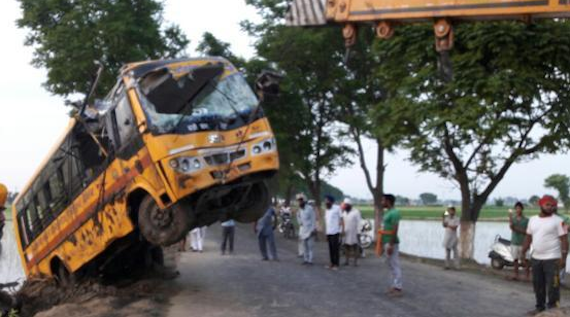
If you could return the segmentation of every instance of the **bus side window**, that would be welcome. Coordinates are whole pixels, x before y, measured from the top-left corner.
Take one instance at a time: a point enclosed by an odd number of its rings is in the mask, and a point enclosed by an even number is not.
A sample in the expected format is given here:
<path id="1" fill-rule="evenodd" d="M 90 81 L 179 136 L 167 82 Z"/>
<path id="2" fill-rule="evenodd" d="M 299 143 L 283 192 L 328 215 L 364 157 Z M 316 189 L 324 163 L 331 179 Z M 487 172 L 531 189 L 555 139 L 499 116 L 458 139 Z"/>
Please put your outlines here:
<path id="1" fill-rule="evenodd" d="M 121 145 L 125 145 L 135 132 L 135 126 L 134 117 L 131 108 L 129 100 L 126 93 L 122 92 L 120 96 L 115 109 L 115 115 L 117 127 L 118 132 Z"/>
<path id="2" fill-rule="evenodd" d="M 25 214 L 26 213 L 21 212 L 18 216 L 18 222 L 20 235 L 21 243 L 23 247 L 24 248 L 28 246 L 29 244 L 29 238 L 30 232 L 26 225 Z"/>
<path id="3" fill-rule="evenodd" d="M 34 226 L 35 230 L 39 232 L 47 225 L 47 209 L 46 207 L 47 203 L 42 189 L 38 194 L 37 193 L 34 199 L 34 203 L 30 204 L 27 209 L 33 209 L 33 216 L 35 213 L 35 217 L 32 219 Z M 33 237 L 37 236 L 35 233 Z"/>
<path id="4" fill-rule="evenodd" d="M 65 160 L 62 166 L 64 189 L 69 197 L 69 200 L 73 199 L 83 188 L 82 182 L 82 178 L 79 172 L 79 160 L 76 159 L 76 150 L 72 147 L 67 150 L 70 154 L 66 156 Z"/>
<path id="5" fill-rule="evenodd" d="M 109 112 L 106 120 L 106 124 L 109 134 L 112 139 L 115 151 L 115 156 L 123 160 L 127 160 L 134 156 L 143 145 L 141 140 L 143 139 L 137 138 L 138 132 L 136 129 L 135 119 L 127 94 L 123 91 L 121 91 L 114 100 L 115 108 Z M 141 142 L 133 142 L 138 140 Z"/>
<path id="6" fill-rule="evenodd" d="M 33 204 L 30 204 L 26 209 L 26 227 L 28 231 L 30 234 L 30 240 L 34 239 L 36 235 L 35 233 L 37 226 L 37 214 L 35 208 Z"/>
<path id="7" fill-rule="evenodd" d="M 51 207 L 52 215 L 54 218 L 59 215 L 64 208 L 67 202 L 67 198 L 63 186 L 63 176 L 62 167 L 60 166 L 54 172 L 49 179 L 49 187 L 51 192 L 52 200 Z"/>

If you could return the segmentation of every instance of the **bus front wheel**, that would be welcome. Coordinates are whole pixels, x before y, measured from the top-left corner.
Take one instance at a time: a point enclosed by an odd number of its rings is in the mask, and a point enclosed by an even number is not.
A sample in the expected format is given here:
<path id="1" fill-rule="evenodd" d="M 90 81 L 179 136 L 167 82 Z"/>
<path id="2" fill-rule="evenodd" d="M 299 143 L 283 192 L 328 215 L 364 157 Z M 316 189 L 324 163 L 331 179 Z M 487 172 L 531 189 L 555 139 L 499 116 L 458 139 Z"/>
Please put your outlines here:
<path id="1" fill-rule="evenodd" d="M 160 209 L 152 197 L 146 196 L 141 203 L 138 213 L 138 223 L 141 233 L 145 239 L 154 245 L 167 246 L 171 245 L 181 240 L 186 234 L 188 230 L 189 219 L 188 212 L 175 205 L 164 209 Z"/>

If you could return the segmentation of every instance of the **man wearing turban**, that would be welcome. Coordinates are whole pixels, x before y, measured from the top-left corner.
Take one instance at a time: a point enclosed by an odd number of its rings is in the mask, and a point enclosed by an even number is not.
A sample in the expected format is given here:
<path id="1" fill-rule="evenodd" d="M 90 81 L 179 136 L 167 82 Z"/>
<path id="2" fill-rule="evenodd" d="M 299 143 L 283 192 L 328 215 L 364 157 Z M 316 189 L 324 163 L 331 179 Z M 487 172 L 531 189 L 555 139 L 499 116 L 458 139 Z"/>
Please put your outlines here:
<path id="1" fill-rule="evenodd" d="M 567 231 L 563 223 L 563 219 L 553 213 L 556 207 L 556 200 L 551 195 L 545 195 L 539 201 L 541 211 L 539 215 L 530 218 L 527 229 L 522 251 L 524 255 L 532 244 L 531 260 L 533 279 L 533 285 L 536 301 L 536 305 L 535 310 L 531 313 L 537 313 L 547 309 L 559 307 L 560 297 L 560 269 L 565 267 L 569 244 L 567 237 Z M 545 301 L 548 294 L 548 302 Z"/>

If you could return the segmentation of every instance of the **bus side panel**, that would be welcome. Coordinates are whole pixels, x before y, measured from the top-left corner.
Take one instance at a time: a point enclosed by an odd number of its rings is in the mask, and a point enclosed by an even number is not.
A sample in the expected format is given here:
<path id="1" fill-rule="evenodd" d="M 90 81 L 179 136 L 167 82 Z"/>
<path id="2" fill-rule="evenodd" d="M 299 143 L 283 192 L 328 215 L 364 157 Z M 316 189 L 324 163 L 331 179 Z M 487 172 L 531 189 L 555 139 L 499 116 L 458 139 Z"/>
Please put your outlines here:
<path id="1" fill-rule="evenodd" d="M 83 224 L 79 229 L 55 250 L 51 253 L 53 254 L 40 262 L 38 269 L 41 274 L 48 275 L 52 274 L 50 266 L 51 258 L 58 257 L 67 267 L 72 272 L 83 266 L 107 248 L 109 244 L 119 238 L 123 237 L 133 231 L 134 227 L 128 216 L 125 195 L 121 194 L 112 202 L 107 204 L 103 210 L 96 213 L 96 215 Z"/>
<path id="2" fill-rule="evenodd" d="M 32 269 L 32 275 L 41 274 L 51 276 L 50 261 L 56 256 L 65 263 L 68 269 L 73 272 L 100 254 L 114 241 L 127 235 L 133 231 L 137 224 L 132 223 L 129 213 L 129 206 L 127 206 L 127 194 L 137 189 L 143 189 L 153 197 L 161 207 L 164 207 L 159 198 L 165 191 L 164 184 L 160 178 L 155 166 L 151 161 L 147 150 L 144 146 L 133 158 L 127 161 L 116 160 L 107 170 L 105 186 L 104 209 L 87 218 L 83 217 L 75 217 L 74 221 L 82 223 L 80 227 L 52 252 L 52 254 L 41 261 L 38 268 Z M 102 182 L 98 180 L 91 185 L 99 186 Z M 97 199 L 101 198 L 100 194 L 95 194 Z"/>

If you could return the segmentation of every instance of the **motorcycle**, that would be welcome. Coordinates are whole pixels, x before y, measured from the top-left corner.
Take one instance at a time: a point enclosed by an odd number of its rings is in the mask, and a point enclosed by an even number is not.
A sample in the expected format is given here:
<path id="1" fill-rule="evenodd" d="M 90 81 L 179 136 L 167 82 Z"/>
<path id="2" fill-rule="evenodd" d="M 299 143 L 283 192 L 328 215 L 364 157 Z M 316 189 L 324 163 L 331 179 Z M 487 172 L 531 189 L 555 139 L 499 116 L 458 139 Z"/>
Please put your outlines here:
<path id="1" fill-rule="evenodd" d="M 293 224 L 291 212 L 288 212 L 288 210 L 282 210 L 280 213 L 280 219 L 278 227 L 278 231 L 282 234 L 284 238 L 289 239 L 293 239 L 296 237 L 295 228 L 294 224 Z"/>
<path id="2" fill-rule="evenodd" d="M 367 249 L 373 244 L 372 227 L 372 223 L 367 219 L 363 221 L 358 237 L 358 247 L 361 259 L 362 258 L 366 257 L 365 249 Z M 341 246 L 341 252 L 344 256 L 346 251 L 343 243 Z"/>
<path id="3" fill-rule="evenodd" d="M 497 235 L 494 242 L 491 246 L 491 249 L 488 256 L 491 260 L 491 265 L 493 269 L 500 270 L 507 266 L 514 266 L 514 260 L 510 249 L 511 241 L 503 238 L 499 235 Z"/>
<path id="4" fill-rule="evenodd" d="M 373 241 L 372 233 L 372 225 L 370 221 L 371 220 L 366 219 L 363 223 L 358 237 L 359 239 L 359 244 L 362 250 L 363 249 L 367 249 L 371 246 Z"/>

